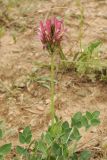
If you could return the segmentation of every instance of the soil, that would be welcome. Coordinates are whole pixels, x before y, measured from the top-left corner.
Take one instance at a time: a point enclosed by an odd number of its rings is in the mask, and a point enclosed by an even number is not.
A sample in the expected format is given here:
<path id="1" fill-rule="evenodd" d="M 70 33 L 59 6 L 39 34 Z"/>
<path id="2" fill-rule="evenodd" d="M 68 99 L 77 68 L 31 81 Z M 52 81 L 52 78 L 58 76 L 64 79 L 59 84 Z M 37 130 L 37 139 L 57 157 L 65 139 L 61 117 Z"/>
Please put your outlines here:
<path id="1" fill-rule="evenodd" d="M 48 53 L 42 49 L 41 43 L 36 35 L 40 20 L 43 20 L 54 15 L 62 17 L 64 21 L 67 30 L 65 34 L 65 38 L 63 42 L 63 49 L 65 54 L 67 58 L 72 59 L 75 52 L 79 50 L 78 40 L 79 30 L 79 21 L 78 17 L 80 14 L 79 9 L 77 5 L 75 0 L 58 0 L 60 1 L 54 0 L 34 0 L 28 1 L 26 0 L 11 8 L 9 11 L 7 9 L 6 13 L 10 19 L 5 19 L 5 23 L 6 29 L 4 36 L 0 40 L 0 106 L 1 110 L 0 115 L 0 119 L 5 121 L 7 129 L 9 128 L 5 142 L 12 141 L 14 145 L 18 144 L 17 138 L 18 136 L 18 132 L 23 129 L 24 126 L 31 125 L 34 137 L 38 139 L 43 131 L 47 129 L 47 127 L 50 122 L 49 105 L 50 107 L 50 94 L 49 89 L 44 87 L 40 84 L 36 82 L 31 83 L 27 81 L 29 76 L 35 71 L 37 77 L 42 76 L 49 76 L 49 69 L 38 69 L 36 65 L 33 64 L 36 62 L 41 62 L 45 64 L 49 64 L 50 60 Z M 86 134 L 85 139 L 81 142 L 87 149 L 87 147 L 94 151 L 93 159 L 100 159 L 99 151 L 102 154 L 106 152 L 102 146 L 103 141 L 105 142 L 107 135 L 107 84 L 99 82 L 89 82 L 84 79 L 82 79 L 73 71 L 67 71 L 58 73 L 56 78 L 57 82 L 56 86 L 55 103 L 56 114 L 61 117 L 65 120 L 70 120 L 70 118 L 75 112 L 80 111 L 84 113 L 86 111 L 92 111 L 92 112 L 96 110 L 100 111 L 101 124 L 98 128 L 93 128 Z M 103 45 L 100 50 L 101 57 L 107 58 L 107 0 L 81 0 L 84 10 L 84 19 L 83 36 L 82 40 L 83 46 L 87 45 L 90 42 L 97 39 L 103 41 Z"/>

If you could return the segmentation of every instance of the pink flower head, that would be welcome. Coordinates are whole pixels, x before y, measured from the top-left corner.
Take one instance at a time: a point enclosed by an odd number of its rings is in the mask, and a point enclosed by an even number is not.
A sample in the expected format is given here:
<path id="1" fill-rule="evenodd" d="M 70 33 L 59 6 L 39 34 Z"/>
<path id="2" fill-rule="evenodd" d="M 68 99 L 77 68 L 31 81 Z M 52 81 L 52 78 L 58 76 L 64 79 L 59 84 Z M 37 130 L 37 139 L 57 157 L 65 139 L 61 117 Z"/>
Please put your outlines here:
<path id="1" fill-rule="evenodd" d="M 56 46 L 60 46 L 60 44 L 62 40 L 64 32 L 63 21 L 58 19 L 55 17 L 51 19 L 48 19 L 44 24 L 41 20 L 40 24 L 39 33 L 38 32 L 39 36 L 39 37 L 41 41 L 42 42 L 44 47 L 48 49 L 52 52 L 53 50 Z"/>

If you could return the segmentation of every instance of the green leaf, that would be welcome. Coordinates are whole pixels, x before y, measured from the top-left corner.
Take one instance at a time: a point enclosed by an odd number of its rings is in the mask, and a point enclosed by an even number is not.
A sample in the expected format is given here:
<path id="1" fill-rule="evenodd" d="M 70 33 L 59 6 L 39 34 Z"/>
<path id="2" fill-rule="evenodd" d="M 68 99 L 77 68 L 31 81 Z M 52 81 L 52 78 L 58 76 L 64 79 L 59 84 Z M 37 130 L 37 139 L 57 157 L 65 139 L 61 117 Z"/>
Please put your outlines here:
<path id="1" fill-rule="evenodd" d="M 24 133 L 19 133 L 19 139 L 20 143 L 24 144 L 25 142 L 26 144 L 26 140 L 23 134 Z"/>
<path id="2" fill-rule="evenodd" d="M 68 157 L 69 153 L 67 145 L 68 144 L 64 144 L 61 146 L 62 150 L 62 159 L 60 160 L 65 159 Z"/>
<path id="3" fill-rule="evenodd" d="M 78 129 L 75 127 L 73 129 L 73 133 L 71 135 L 71 141 L 73 139 L 78 141 L 81 137 L 81 136 Z"/>
<path id="4" fill-rule="evenodd" d="M 41 160 L 41 158 L 38 158 L 34 155 L 33 154 L 30 158 L 30 160 Z"/>
<path id="5" fill-rule="evenodd" d="M 52 147 L 52 149 L 54 156 L 61 156 L 62 154 L 62 150 L 60 146 L 58 145 L 60 144 L 54 143 Z"/>
<path id="6" fill-rule="evenodd" d="M 92 119 L 91 122 L 92 125 L 95 126 L 100 124 L 100 120 L 98 119 Z"/>
<path id="7" fill-rule="evenodd" d="M 52 137 L 51 136 L 47 131 L 46 135 L 44 135 L 45 140 L 48 145 L 50 145 L 52 142 Z"/>
<path id="8" fill-rule="evenodd" d="M 8 144 L 6 144 L 0 147 L 0 155 L 4 155 L 8 154 L 11 150 L 12 144 L 10 143 Z"/>
<path id="9" fill-rule="evenodd" d="M 73 153 L 73 155 L 71 159 L 72 160 L 78 160 L 78 157 L 76 153 Z"/>
<path id="10" fill-rule="evenodd" d="M 45 156 L 47 151 L 47 150 L 46 146 L 42 140 L 41 139 L 38 143 L 37 147 L 39 151 L 41 151 Z"/>
<path id="11" fill-rule="evenodd" d="M 87 111 L 86 114 L 86 116 L 90 121 L 93 117 L 91 113 Z"/>
<path id="12" fill-rule="evenodd" d="M 47 84 L 42 84 L 42 86 L 48 89 L 50 89 L 50 86 Z"/>
<path id="13" fill-rule="evenodd" d="M 62 125 L 62 129 L 64 130 L 69 129 L 69 124 L 66 120 Z"/>
<path id="14" fill-rule="evenodd" d="M 80 159 L 78 160 L 89 160 L 91 156 L 91 152 L 86 150 L 84 150 L 80 155 Z"/>
<path id="15" fill-rule="evenodd" d="M 52 138 L 53 136 L 53 138 L 58 136 L 61 134 L 62 134 L 62 129 L 61 122 L 59 121 L 53 124 L 53 125 L 49 127 L 48 131 L 50 132 Z"/>
<path id="16" fill-rule="evenodd" d="M 75 113 L 75 115 L 73 117 L 73 119 L 77 120 L 81 120 L 82 116 L 82 113 L 80 112 L 79 112 Z"/>
<path id="17" fill-rule="evenodd" d="M 2 139 L 3 135 L 3 133 L 1 129 L 0 130 L 0 139 Z"/>
<path id="18" fill-rule="evenodd" d="M 29 126 L 28 126 L 23 130 L 23 134 L 26 140 L 26 143 L 29 144 L 31 140 L 32 136 L 32 133 Z"/>
<path id="19" fill-rule="evenodd" d="M 3 155 L 0 155 L 0 160 L 4 160 Z"/>
<path id="20" fill-rule="evenodd" d="M 73 117 L 71 120 L 72 124 L 71 122 L 71 125 L 76 127 L 81 128 L 82 126 L 81 122 L 82 114 L 81 112 L 77 112 Z"/>
<path id="21" fill-rule="evenodd" d="M 61 137 L 61 142 L 62 144 L 66 144 L 66 142 L 70 143 L 68 142 L 71 141 L 71 137 L 69 137 L 70 133 L 72 129 L 68 129 L 70 130 L 66 130 L 66 132 L 64 132 L 64 133 Z M 68 138 L 69 138 L 69 139 L 68 140 Z"/>
<path id="22" fill-rule="evenodd" d="M 99 117 L 100 113 L 99 111 L 96 111 L 92 113 L 93 119 L 97 119 Z"/>
<path id="23" fill-rule="evenodd" d="M 85 54 L 87 51 L 87 53 L 92 54 L 93 52 L 102 42 L 97 40 L 98 41 L 91 42 L 88 47 L 84 50 Z"/>
<path id="24" fill-rule="evenodd" d="M 21 155 L 27 155 L 28 152 L 26 151 L 28 150 L 20 146 L 17 146 L 16 149 L 17 153 Z"/>
<path id="25" fill-rule="evenodd" d="M 28 144 L 31 142 L 32 137 L 32 133 L 29 126 L 27 126 L 23 131 L 22 133 L 19 133 L 19 139 L 20 143 L 25 144 L 25 143 Z"/>
<path id="26" fill-rule="evenodd" d="M 64 123 L 63 121 L 62 128 L 62 132 L 61 139 L 61 143 L 66 144 L 67 141 L 69 144 L 70 137 L 69 136 L 72 129 L 72 128 L 69 127 L 69 124 L 66 120 Z M 69 138 L 69 139 L 68 140 L 68 138 Z"/>
<path id="27" fill-rule="evenodd" d="M 30 143 L 32 138 L 32 134 L 31 134 L 27 136 L 26 139 L 26 143 L 29 144 Z"/>
<path id="28" fill-rule="evenodd" d="M 86 117 L 87 116 L 83 116 L 81 121 L 83 126 L 87 129 L 91 126 L 90 125 L 89 126 L 88 121 Z"/>

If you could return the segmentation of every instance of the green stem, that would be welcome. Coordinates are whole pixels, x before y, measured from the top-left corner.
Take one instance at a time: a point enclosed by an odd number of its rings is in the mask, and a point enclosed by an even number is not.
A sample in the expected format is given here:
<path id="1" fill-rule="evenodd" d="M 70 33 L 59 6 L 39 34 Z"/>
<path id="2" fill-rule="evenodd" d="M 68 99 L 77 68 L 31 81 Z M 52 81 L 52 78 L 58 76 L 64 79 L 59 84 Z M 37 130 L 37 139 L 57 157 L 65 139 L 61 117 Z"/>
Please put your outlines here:
<path id="1" fill-rule="evenodd" d="M 52 120 L 52 125 L 54 122 L 55 111 L 54 104 L 54 86 L 55 88 L 54 83 L 54 54 L 52 54 L 51 57 L 51 106 L 50 107 Z"/>

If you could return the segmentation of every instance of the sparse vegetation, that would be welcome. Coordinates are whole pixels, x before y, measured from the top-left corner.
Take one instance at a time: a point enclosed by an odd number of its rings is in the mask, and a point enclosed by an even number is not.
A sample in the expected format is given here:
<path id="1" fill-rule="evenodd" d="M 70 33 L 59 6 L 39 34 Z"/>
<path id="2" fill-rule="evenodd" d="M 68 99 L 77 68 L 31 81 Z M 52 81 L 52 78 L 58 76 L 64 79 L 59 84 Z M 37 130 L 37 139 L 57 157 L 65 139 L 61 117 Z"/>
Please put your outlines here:
<path id="1" fill-rule="evenodd" d="M 69 0 L 62 2 L 61 0 L 57 1 L 41 0 L 0 0 L 0 52 L 1 56 L 0 65 L 0 96 L 1 112 L 0 119 L 4 119 L 0 122 L 0 160 L 52 160 L 105 160 L 107 157 L 106 139 L 104 144 L 102 139 L 106 137 L 107 131 L 105 124 L 107 119 L 105 115 L 107 94 L 106 93 L 107 71 L 106 48 L 106 17 L 105 12 L 106 1 L 95 1 L 89 2 L 78 0 L 70 2 Z M 90 139 L 90 134 L 95 137 L 92 140 L 92 145 L 89 143 Z M 3 121 L 5 120 L 8 127 L 3 127 Z M 92 127 L 101 124 L 97 129 Z M 85 139 L 85 144 L 84 141 L 84 136 L 89 137 Z M 93 143 L 95 139 L 97 142 Z M 8 133 L 8 128 L 10 129 Z"/>

